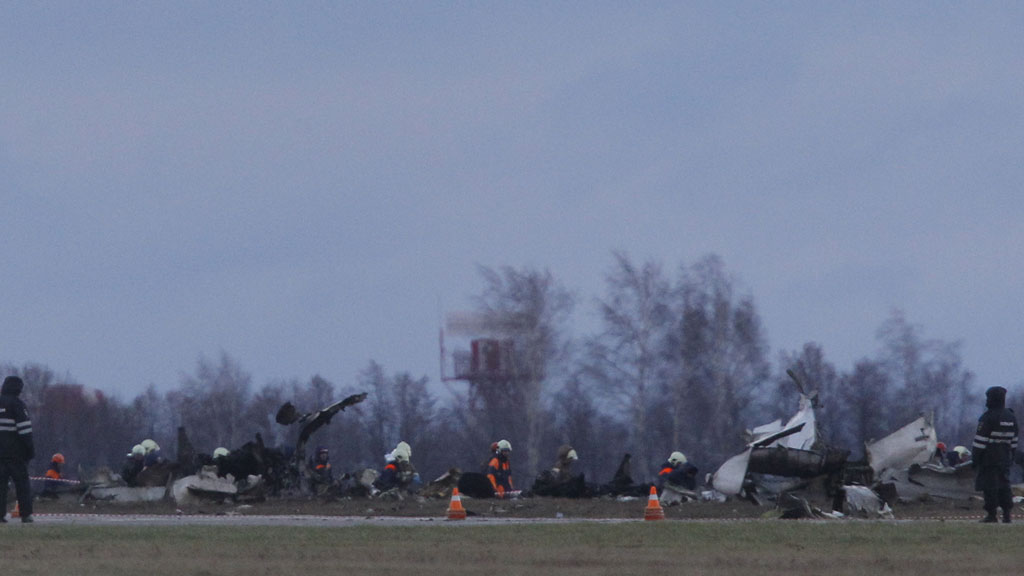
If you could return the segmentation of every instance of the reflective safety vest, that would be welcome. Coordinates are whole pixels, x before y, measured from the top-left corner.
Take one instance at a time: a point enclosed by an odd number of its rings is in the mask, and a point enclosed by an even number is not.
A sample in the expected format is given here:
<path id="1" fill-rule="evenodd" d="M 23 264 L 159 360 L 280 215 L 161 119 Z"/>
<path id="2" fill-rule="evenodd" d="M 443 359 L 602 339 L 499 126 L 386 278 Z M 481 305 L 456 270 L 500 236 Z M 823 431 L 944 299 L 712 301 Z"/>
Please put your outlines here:
<path id="1" fill-rule="evenodd" d="M 488 462 L 488 472 L 487 476 L 491 483 L 495 491 L 500 493 L 513 490 L 511 477 L 510 462 L 508 458 L 504 458 L 496 455 Z"/>

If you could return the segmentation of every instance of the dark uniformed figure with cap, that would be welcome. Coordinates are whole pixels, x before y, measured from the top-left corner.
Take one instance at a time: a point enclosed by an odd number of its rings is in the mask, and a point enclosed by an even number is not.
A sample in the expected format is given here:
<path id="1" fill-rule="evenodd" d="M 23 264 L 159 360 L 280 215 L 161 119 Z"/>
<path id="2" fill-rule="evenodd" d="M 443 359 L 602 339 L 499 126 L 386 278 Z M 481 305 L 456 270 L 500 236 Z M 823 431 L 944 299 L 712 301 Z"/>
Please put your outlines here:
<path id="1" fill-rule="evenodd" d="M 0 389 L 0 522 L 6 522 L 5 518 L 7 507 L 8 481 L 13 480 L 17 498 L 19 514 L 22 522 L 32 522 L 32 500 L 27 464 L 35 457 L 31 421 L 24 403 L 20 398 L 24 385 L 22 379 L 16 376 L 8 376 L 4 380 Z"/>
<path id="2" fill-rule="evenodd" d="M 1011 523 L 1011 509 L 1013 505 L 1009 475 L 1018 443 L 1018 424 L 1013 411 L 1005 407 L 1006 388 L 995 386 L 986 391 L 986 411 L 979 419 L 976 435 L 973 444 L 973 467 L 977 470 L 976 489 L 984 493 L 984 508 L 988 514 L 981 522 L 992 523 L 997 522 L 997 507 L 1002 509 L 1004 522 Z"/>

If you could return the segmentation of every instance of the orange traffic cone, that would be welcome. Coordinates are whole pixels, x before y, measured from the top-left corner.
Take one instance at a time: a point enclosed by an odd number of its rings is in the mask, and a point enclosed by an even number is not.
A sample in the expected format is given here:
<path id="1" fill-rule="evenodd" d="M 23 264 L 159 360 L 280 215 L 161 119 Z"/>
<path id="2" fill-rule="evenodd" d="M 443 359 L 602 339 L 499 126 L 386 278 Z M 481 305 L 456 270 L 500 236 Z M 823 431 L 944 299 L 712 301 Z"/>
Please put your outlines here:
<path id="1" fill-rule="evenodd" d="M 462 507 L 461 498 L 457 487 L 453 487 L 450 504 L 447 510 L 447 518 L 450 520 L 464 520 L 467 516 L 467 511 Z"/>
<path id="2" fill-rule="evenodd" d="M 16 501 L 15 506 L 15 507 L 11 514 L 12 519 L 13 518 L 19 518 L 20 516 L 19 506 L 17 502 Z"/>
<path id="3" fill-rule="evenodd" d="M 651 486 L 647 507 L 646 506 L 644 520 L 661 520 L 665 519 L 665 514 L 658 497 L 656 486 Z"/>

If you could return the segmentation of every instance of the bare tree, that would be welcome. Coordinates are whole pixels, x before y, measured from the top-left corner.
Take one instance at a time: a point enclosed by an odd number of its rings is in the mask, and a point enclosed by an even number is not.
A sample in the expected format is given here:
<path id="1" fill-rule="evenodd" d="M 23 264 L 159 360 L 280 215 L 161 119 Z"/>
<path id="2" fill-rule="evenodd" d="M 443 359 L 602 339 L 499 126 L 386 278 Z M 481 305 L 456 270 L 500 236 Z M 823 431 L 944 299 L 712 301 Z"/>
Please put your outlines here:
<path id="1" fill-rule="evenodd" d="M 122 456 L 134 446 L 146 438 L 151 438 L 162 446 L 170 446 L 176 437 L 176 431 L 181 422 L 177 413 L 173 408 L 180 397 L 180 392 L 170 392 L 162 396 L 151 383 L 143 393 L 135 397 L 131 403 L 130 418 L 132 425 L 132 434 L 120 439 L 119 448 Z"/>
<path id="2" fill-rule="evenodd" d="M 245 409 L 244 421 L 250 436 L 245 437 L 246 441 L 251 440 L 257 432 L 261 435 L 266 446 L 280 446 L 286 442 L 287 434 L 286 428 L 277 424 L 274 417 L 285 401 L 285 384 L 279 382 L 264 385 L 259 392 L 253 395 Z M 294 445 L 294 437 L 289 443 Z M 236 448 L 233 446 L 228 449 Z"/>
<path id="3" fill-rule="evenodd" d="M 894 420 L 888 423 L 895 428 L 912 420 L 922 413 L 934 413 L 937 432 L 941 438 L 955 438 L 957 443 L 967 442 L 973 434 L 972 413 L 966 408 L 976 403 L 978 396 L 973 390 L 973 374 L 963 367 L 959 350 L 961 343 L 922 338 L 922 327 L 909 322 L 902 311 L 895 309 L 877 333 L 882 345 L 879 361 L 896 387 L 891 410 Z"/>
<path id="4" fill-rule="evenodd" d="M 844 436 L 848 446 L 854 447 L 853 452 L 854 457 L 864 456 L 864 442 L 882 437 L 895 429 L 889 423 L 887 408 L 890 404 L 891 390 L 891 381 L 885 369 L 879 364 L 870 360 L 865 359 L 856 363 L 852 373 L 842 377 L 839 396 L 846 415 L 843 421 Z"/>
<path id="5" fill-rule="evenodd" d="M 920 335 L 921 328 L 907 321 L 902 311 L 894 310 L 877 332 L 877 338 L 882 344 L 879 356 L 879 361 L 896 387 L 891 413 L 897 422 L 907 423 L 917 417 L 920 413 L 934 410 L 933 398 L 926 387 L 925 366 L 923 358 L 925 352 L 925 344 Z"/>
<path id="6" fill-rule="evenodd" d="M 628 441 L 631 430 L 624 424 L 623 419 L 603 413 L 596 404 L 594 394 L 581 378 L 571 378 L 565 386 L 555 394 L 552 409 L 552 430 L 545 447 L 545 454 L 550 454 L 553 462 L 558 445 L 569 444 L 576 450 L 580 459 L 576 470 L 599 482 L 608 482 L 625 452 L 629 452 L 632 448 Z"/>
<path id="7" fill-rule="evenodd" d="M 370 393 L 361 412 L 365 415 L 363 420 L 367 430 L 372 453 L 378 460 L 396 444 L 398 435 L 396 411 L 394 405 L 394 397 L 389 380 L 385 374 L 383 367 L 375 362 L 371 361 L 368 367 L 359 373 L 358 383 Z"/>
<path id="8" fill-rule="evenodd" d="M 449 465 L 442 461 L 449 446 L 446 439 L 438 436 L 436 400 L 427 388 L 427 377 L 413 378 L 408 372 L 388 376 L 381 365 L 371 361 L 368 367 L 360 373 L 359 382 L 362 388 L 371 391 L 362 411 L 364 424 L 373 456 L 381 466 L 382 455 L 391 450 L 400 440 L 409 443 L 413 450 L 413 460 L 422 471 L 440 472 Z"/>
<path id="9" fill-rule="evenodd" d="M 720 258 L 712 255 L 704 258 L 691 268 L 681 267 L 681 277 L 677 291 L 675 318 L 677 322 L 669 342 L 668 354 L 675 365 L 674 378 L 670 381 L 668 394 L 681 399 L 682 415 L 677 417 L 678 426 L 682 429 L 684 442 L 694 454 L 710 464 L 723 459 L 741 446 L 739 432 L 753 423 L 759 415 L 755 401 L 770 375 L 770 365 L 766 358 L 767 346 L 762 331 L 761 322 L 752 297 L 735 295 L 734 280 L 727 276 Z"/>
<path id="10" fill-rule="evenodd" d="M 87 389 L 77 384 L 54 384 L 46 388 L 35 417 L 37 453 L 41 457 L 39 464 L 48 461 L 49 454 L 60 451 L 67 458 L 75 458 L 77 462 L 102 463 L 111 464 L 108 460 L 110 454 L 105 448 L 116 443 L 117 434 L 125 432 L 119 425 L 119 407 L 116 402 L 112 402 L 100 391 Z"/>
<path id="11" fill-rule="evenodd" d="M 638 462 L 646 464 L 651 462 L 652 438 L 650 432 L 649 407 L 664 387 L 665 359 L 663 352 L 668 331 L 672 325 L 671 294 L 670 281 L 664 277 L 660 264 L 649 262 L 637 267 L 624 253 L 615 252 L 613 269 L 606 276 L 606 297 L 597 301 L 602 322 L 600 332 L 586 341 L 586 356 L 584 373 L 595 382 L 598 391 L 618 413 L 624 414 L 629 426 L 628 450 L 635 454 Z M 680 440 L 678 433 L 684 398 L 673 389 L 669 401 L 672 407 L 673 422 L 671 444 L 677 445 Z"/>
<path id="12" fill-rule="evenodd" d="M 443 461 L 448 447 L 446 438 L 437 433 L 437 401 L 428 388 L 429 381 L 426 377 L 414 378 L 407 371 L 392 376 L 392 392 L 394 396 L 398 425 L 397 432 L 399 440 L 406 441 L 413 447 L 415 462 L 423 473 L 440 473 L 449 465 Z"/>
<path id="13" fill-rule="evenodd" d="M 215 365 L 204 357 L 199 358 L 194 376 L 184 375 L 176 407 L 182 423 L 196 448 L 201 451 L 211 451 L 218 446 L 239 446 L 251 438 L 251 433 L 244 420 L 247 405 L 249 400 L 251 376 L 242 370 L 238 363 L 225 353 L 221 353 L 219 360 Z"/>

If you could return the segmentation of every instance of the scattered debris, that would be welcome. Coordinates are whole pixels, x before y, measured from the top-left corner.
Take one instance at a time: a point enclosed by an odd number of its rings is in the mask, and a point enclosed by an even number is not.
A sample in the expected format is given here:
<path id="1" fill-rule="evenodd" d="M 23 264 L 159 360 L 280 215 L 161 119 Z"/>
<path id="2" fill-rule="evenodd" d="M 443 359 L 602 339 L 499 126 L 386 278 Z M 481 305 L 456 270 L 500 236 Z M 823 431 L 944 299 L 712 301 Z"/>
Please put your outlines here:
<path id="1" fill-rule="evenodd" d="M 328 424 L 337 413 L 350 406 L 360 403 L 366 399 L 368 393 L 355 394 L 316 411 L 300 415 L 297 409 L 289 402 L 281 406 L 275 417 L 276 422 L 285 426 L 298 423 L 301 427 L 293 458 L 293 462 L 298 471 L 301 478 L 308 481 L 312 476 L 308 468 L 305 456 L 305 445 L 312 434 L 322 427 Z"/>
<path id="2" fill-rule="evenodd" d="M 238 488 L 235 483 L 234 477 L 230 475 L 223 477 L 217 476 L 216 467 L 205 467 L 195 474 L 177 480 L 172 484 L 171 493 L 176 504 L 180 507 L 198 504 L 205 501 L 210 501 L 220 503 L 233 498 L 238 494 Z"/>
<path id="3" fill-rule="evenodd" d="M 880 496 L 870 489 L 864 486 L 849 485 L 843 487 L 845 494 L 845 500 L 851 514 L 856 513 L 862 517 L 876 519 L 894 519 L 893 512 L 889 506 Z"/>

